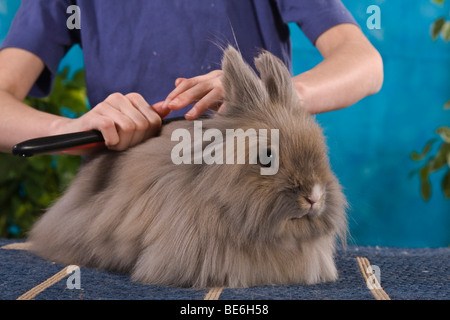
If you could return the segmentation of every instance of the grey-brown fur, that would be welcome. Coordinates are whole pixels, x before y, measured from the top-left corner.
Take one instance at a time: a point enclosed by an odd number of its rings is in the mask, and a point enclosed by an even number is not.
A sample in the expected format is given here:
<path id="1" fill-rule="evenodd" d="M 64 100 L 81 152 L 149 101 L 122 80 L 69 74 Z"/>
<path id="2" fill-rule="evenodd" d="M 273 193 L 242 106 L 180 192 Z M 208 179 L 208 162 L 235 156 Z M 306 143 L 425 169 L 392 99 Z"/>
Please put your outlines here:
<path id="1" fill-rule="evenodd" d="M 330 168 L 322 131 L 311 116 L 304 111 L 292 85 L 289 73 L 282 62 L 266 51 L 254 61 L 261 78 L 245 63 L 237 51 L 230 47 L 225 52 L 222 64 L 226 111 L 203 121 L 203 129 L 216 128 L 221 130 L 237 128 L 279 129 L 279 169 L 276 175 L 261 176 L 258 164 L 173 165 L 170 157 L 173 146 L 179 142 L 171 142 L 171 131 L 181 127 L 192 131 L 193 125 L 191 121 L 177 121 L 163 127 L 160 135 L 122 153 L 110 152 L 100 155 L 83 167 L 67 191 L 34 226 L 30 233 L 31 248 L 36 254 L 50 260 L 66 264 L 75 264 L 130 273 L 134 280 L 146 284 L 195 287 L 225 286 L 230 287 L 300 283 L 309 284 L 335 280 L 337 276 L 334 260 L 336 237 L 346 238 L 347 226 L 345 210 L 346 202 L 340 186 Z M 318 200 L 312 208 L 307 199 L 313 192 Z"/>

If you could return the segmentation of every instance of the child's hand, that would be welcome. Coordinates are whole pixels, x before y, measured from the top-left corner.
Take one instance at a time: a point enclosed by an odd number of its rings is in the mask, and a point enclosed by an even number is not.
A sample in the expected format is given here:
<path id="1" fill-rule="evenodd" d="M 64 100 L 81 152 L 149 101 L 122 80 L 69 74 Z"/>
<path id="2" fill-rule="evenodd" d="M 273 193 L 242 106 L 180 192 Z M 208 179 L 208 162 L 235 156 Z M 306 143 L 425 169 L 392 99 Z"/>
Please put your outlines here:
<path id="1" fill-rule="evenodd" d="M 79 118 L 68 121 L 64 129 L 67 132 L 72 132 L 96 129 L 102 132 L 105 141 L 105 145 L 110 149 L 120 151 L 136 145 L 155 135 L 159 130 L 161 126 L 161 119 L 163 115 L 159 115 L 145 100 L 140 94 L 132 93 L 125 95 L 118 93 L 113 93 L 91 110 Z"/>
<path id="2" fill-rule="evenodd" d="M 191 120 L 195 119 L 207 110 L 212 109 L 217 110 L 223 102 L 223 97 L 224 93 L 221 81 L 222 70 L 215 70 L 206 74 L 189 79 L 181 78 L 176 79 L 175 84 L 175 88 L 167 97 L 164 101 L 159 102 L 153 106 L 163 117 L 172 111 L 181 109 L 190 104 L 195 103 L 192 109 L 185 115 L 186 119 Z"/>

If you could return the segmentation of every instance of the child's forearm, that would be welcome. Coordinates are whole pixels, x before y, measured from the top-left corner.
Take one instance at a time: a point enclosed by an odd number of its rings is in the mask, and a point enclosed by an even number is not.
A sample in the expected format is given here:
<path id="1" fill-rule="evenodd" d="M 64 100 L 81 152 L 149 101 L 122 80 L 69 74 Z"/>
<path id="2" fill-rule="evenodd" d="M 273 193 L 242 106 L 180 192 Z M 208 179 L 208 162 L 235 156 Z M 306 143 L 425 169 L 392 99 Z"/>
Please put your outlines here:
<path id="1" fill-rule="evenodd" d="M 362 34 L 356 26 L 350 25 L 342 25 L 339 31 L 339 26 L 329 34 L 324 34 L 324 38 L 318 40 L 317 46 L 325 59 L 315 67 L 293 78 L 294 84 L 307 110 L 313 114 L 331 111 L 347 107 L 357 102 L 363 98 L 379 91 L 383 81 L 383 63 L 379 53 Z M 336 40 L 336 31 L 341 38 Z"/>

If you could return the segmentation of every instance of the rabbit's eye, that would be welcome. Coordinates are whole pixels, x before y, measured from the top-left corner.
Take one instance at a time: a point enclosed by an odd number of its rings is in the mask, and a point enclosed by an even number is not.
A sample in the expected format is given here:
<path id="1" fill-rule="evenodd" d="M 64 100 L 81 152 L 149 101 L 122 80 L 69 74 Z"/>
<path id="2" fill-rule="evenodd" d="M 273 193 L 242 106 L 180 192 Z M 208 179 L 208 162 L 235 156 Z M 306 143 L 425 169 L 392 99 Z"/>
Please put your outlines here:
<path id="1" fill-rule="evenodd" d="M 274 156 L 270 148 L 267 148 L 269 149 L 259 151 L 258 160 L 258 164 L 262 167 L 267 167 L 265 168 L 271 167 L 271 165 L 273 161 Z"/>

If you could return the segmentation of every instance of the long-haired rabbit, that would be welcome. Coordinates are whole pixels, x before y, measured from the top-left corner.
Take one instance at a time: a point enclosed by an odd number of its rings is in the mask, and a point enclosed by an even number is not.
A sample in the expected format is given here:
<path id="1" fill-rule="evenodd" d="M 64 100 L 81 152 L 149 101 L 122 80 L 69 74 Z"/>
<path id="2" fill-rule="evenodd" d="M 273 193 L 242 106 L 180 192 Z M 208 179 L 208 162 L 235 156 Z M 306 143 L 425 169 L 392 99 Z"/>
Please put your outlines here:
<path id="1" fill-rule="evenodd" d="M 84 166 L 66 192 L 35 225 L 30 233 L 32 251 L 44 258 L 64 264 L 75 264 L 116 271 L 130 273 L 133 280 L 146 284 L 171 286 L 200 287 L 220 286 L 235 287 L 300 283 L 307 284 L 335 280 L 338 274 L 333 260 L 338 237 L 344 240 L 347 232 L 346 202 L 339 183 L 331 170 L 322 131 L 313 118 L 304 110 L 292 84 L 289 72 L 280 60 L 267 52 L 262 52 L 254 61 L 260 77 L 243 60 L 238 51 L 229 46 L 225 51 L 222 63 L 225 110 L 201 122 L 203 133 L 212 128 L 226 136 L 227 130 L 234 129 L 237 136 L 251 132 L 278 132 L 277 142 L 269 134 L 258 136 L 259 153 L 250 152 L 251 143 L 245 143 L 244 156 L 248 158 L 244 164 L 216 163 L 209 164 L 196 158 L 194 152 L 190 153 L 191 164 L 173 162 L 173 154 L 191 151 L 188 143 L 178 152 L 181 138 L 174 139 L 173 132 L 177 129 L 194 134 L 196 122 L 178 120 L 162 127 L 160 135 L 124 152 L 106 152 L 96 157 Z M 216 153 L 225 156 L 230 154 L 230 141 L 210 138 L 199 143 L 192 138 L 192 148 L 205 152 L 212 144 Z M 260 174 L 269 162 L 259 159 L 262 155 L 277 165 L 275 174 Z M 239 152 L 239 146 L 234 146 L 231 151 Z"/>

